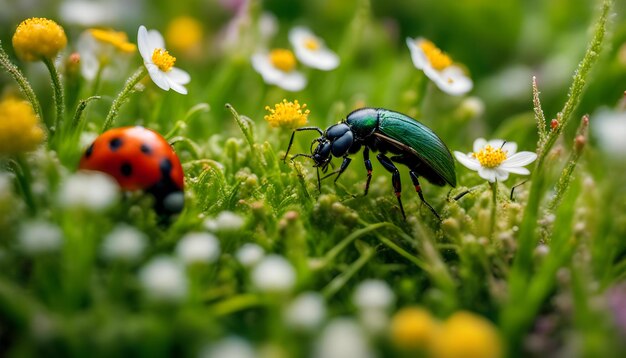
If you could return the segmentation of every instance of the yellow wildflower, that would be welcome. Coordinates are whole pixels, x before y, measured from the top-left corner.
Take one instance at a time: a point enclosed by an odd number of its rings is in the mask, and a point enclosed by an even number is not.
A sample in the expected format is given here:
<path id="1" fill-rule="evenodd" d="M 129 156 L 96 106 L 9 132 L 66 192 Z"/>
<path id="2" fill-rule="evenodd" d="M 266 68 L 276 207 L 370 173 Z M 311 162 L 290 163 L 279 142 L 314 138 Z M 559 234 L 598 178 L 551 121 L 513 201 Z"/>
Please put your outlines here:
<path id="1" fill-rule="evenodd" d="M 296 99 L 292 102 L 285 99 L 280 103 L 274 105 L 274 110 L 268 106 L 264 108 L 271 113 L 263 118 L 269 122 L 272 127 L 279 127 L 292 129 L 300 127 L 306 124 L 307 122 L 310 111 L 306 108 L 307 104 L 300 105 Z"/>
<path id="2" fill-rule="evenodd" d="M 94 28 L 88 30 L 92 37 L 98 41 L 107 44 L 112 45 L 116 49 L 122 52 L 129 53 L 133 53 L 136 49 L 136 45 L 132 43 L 128 42 L 128 37 L 126 33 L 121 31 L 117 31 L 110 29 L 98 29 Z"/>
<path id="3" fill-rule="evenodd" d="M 202 24 L 195 18 L 188 16 L 181 16 L 173 19 L 168 25 L 166 32 L 166 42 L 175 50 L 182 52 L 186 52 L 191 51 L 197 48 L 201 42 L 203 37 L 203 31 Z"/>
<path id="4" fill-rule="evenodd" d="M 405 350 L 427 349 L 432 343 L 439 328 L 439 323 L 427 310 L 417 307 L 408 307 L 402 309 L 395 314 L 392 319 L 390 329 L 390 337 L 393 343 L 397 348 Z"/>
<path id="5" fill-rule="evenodd" d="M 44 133 L 34 112 L 30 103 L 26 101 L 13 98 L 8 98 L 0 101 L 0 155 L 7 154 L 17 154 L 34 150 L 44 140 Z"/>
<path id="6" fill-rule="evenodd" d="M 29 18 L 20 23 L 15 32 L 12 39 L 13 46 L 18 57 L 26 61 L 34 61 L 41 60 L 45 58 L 50 59 L 54 58 L 67 44 L 67 38 L 62 27 L 55 22 L 45 18 Z"/>
<path id="7" fill-rule="evenodd" d="M 440 332 L 435 339 L 432 352 L 434 357 L 441 358 L 492 358 L 503 357 L 502 346 L 497 330 L 491 322 L 478 315 L 465 311 L 459 311 L 454 314 L 445 321 Z"/>

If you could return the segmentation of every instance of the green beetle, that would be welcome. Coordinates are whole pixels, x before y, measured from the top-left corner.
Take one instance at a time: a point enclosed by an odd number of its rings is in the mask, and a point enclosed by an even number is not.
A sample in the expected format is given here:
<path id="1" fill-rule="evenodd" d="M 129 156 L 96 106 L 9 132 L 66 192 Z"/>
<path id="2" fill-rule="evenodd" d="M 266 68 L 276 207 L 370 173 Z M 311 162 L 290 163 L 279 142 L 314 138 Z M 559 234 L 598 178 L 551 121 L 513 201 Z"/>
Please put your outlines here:
<path id="1" fill-rule="evenodd" d="M 291 159 L 301 156 L 311 158 L 317 167 L 318 187 L 321 187 L 321 180 L 337 173 L 335 182 L 351 163 L 349 155 L 357 153 L 363 146 L 363 156 L 367 174 L 365 192 L 367 196 L 372 174 L 372 166 L 369 156 L 370 150 L 379 152 L 377 158 L 384 168 L 392 173 L 392 183 L 402 215 L 406 218 L 401 199 L 401 185 L 399 171 L 394 162 L 407 166 L 414 186 L 421 200 L 433 213 L 439 219 L 439 215 L 425 199 L 418 178 L 423 177 L 433 184 L 440 186 L 449 185 L 456 187 L 455 165 L 451 154 L 444 142 L 429 128 L 412 118 L 401 113 L 381 108 L 361 108 L 350 113 L 345 120 L 328 128 L 324 131 L 317 127 L 304 127 L 296 129 L 292 134 L 284 159 L 285 161 L 293 142 L 296 131 L 316 130 L 321 136 L 313 141 L 311 147 L 311 154 L 296 154 Z M 337 170 L 320 179 L 319 168 L 325 173 L 333 157 L 344 157 L 341 166 Z M 395 155 L 389 157 L 385 154 L 389 152 Z M 317 146 L 313 149 L 315 142 Z"/>

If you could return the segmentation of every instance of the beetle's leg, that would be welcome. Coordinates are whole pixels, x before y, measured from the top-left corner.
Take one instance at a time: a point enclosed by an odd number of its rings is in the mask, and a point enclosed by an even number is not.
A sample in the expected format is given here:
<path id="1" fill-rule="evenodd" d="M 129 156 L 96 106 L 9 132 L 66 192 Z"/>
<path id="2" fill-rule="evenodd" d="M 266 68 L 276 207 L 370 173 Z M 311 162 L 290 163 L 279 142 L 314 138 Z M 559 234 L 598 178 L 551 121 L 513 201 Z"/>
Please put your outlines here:
<path id="1" fill-rule="evenodd" d="M 289 160 L 293 161 L 295 158 L 300 157 L 305 157 L 313 159 L 313 156 L 308 154 L 300 153 L 295 155 Z"/>
<path id="2" fill-rule="evenodd" d="M 316 167 L 316 171 L 318 184 L 318 190 L 320 193 L 321 195 L 321 181 L 319 171 L 319 167 L 320 166 Z"/>
<path id="3" fill-rule="evenodd" d="M 363 152 L 364 164 L 367 171 L 367 179 L 365 188 L 364 195 L 367 195 L 372 177 L 372 173 L 373 167 L 372 169 L 372 164 L 369 158 L 369 148 L 365 147 Z"/>
<path id="4" fill-rule="evenodd" d="M 320 128 L 316 127 L 302 127 L 295 129 L 292 133 L 287 150 L 284 157 L 283 158 L 283 162 L 285 162 L 291 147 L 293 143 L 294 138 L 297 131 L 314 130 L 318 131 L 322 137 L 324 133 Z"/>
<path id="5" fill-rule="evenodd" d="M 346 169 L 352 160 L 346 156 L 345 156 L 339 169 L 328 174 L 321 178 L 323 180 L 335 174 L 337 174 L 336 178 L 335 178 L 334 182 L 336 182 L 340 176 Z"/>
<path id="6" fill-rule="evenodd" d="M 388 157 L 381 153 L 377 154 L 377 158 L 382 165 L 387 170 L 392 173 L 392 183 L 396 197 L 404 219 L 406 220 L 406 216 L 403 207 L 401 199 L 401 187 L 400 174 L 398 169 Z"/>
<path id="7" fill-rule="evenodd" d="M 418 179 L 418 175 L 412 170 L 410 170 L 410 176 L 413 183 L 420 199 L 431 211 L 437 218 L 438 220 L 442 220 L 438 214 L 435 210 L 425 199 L 423 195 L 421 187 Z"/>

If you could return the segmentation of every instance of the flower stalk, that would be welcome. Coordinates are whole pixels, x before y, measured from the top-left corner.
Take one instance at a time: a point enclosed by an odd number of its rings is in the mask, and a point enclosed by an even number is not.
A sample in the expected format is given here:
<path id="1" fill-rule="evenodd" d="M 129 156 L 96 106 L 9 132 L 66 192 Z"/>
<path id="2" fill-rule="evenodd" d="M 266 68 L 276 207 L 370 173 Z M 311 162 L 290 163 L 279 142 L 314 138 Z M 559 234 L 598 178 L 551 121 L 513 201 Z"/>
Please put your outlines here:
<path id="1" fill-rule="evenodd" d="M 56 67 L 52 58 L 43 58 L 43 61 L 47 68 L 50 73 L 51 78 L 54 97 L 56 112 L 55 118 L 52 125 L 50 127 L 50 140 L 53 137 L 60 125 L 61 126 L 64 119 L 65 107 L 64 92 L 62 84 L 60 78 L 59 73 Z"/>
<path id="2" fill-rule="evenodd" d="M 41 108 L 38 100 L 30 84 L 26 78 L 19 69 L 19 68 L 12 63 L 4 49 L 0 40 L 0 64 L 13 78 L 17 83 L 22 93 L 31 104 L 35 113 L 41 121 L 43 118 Z"/>
<path id="3" fill-rule="evenodd" d="M 112 127 L 114 122 L 118 115 L 121 107 L 125 102 L 128 98 L 134 91 L 135 86 L 148 74 L 147 70 L 145 66 L 141 66 L 127 80 L 122 90 L 114 100 L 108 113 L 106 118 L 101 132 L 104 132 Z"/>

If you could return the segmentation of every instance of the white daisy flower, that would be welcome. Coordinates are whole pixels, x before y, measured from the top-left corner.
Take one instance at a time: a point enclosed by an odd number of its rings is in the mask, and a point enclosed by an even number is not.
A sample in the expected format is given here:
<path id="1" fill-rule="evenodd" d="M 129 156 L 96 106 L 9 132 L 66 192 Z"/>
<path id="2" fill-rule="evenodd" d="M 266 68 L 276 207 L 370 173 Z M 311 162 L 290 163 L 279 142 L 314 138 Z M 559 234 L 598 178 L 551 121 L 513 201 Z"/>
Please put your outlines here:
<path id="1" fill-rule="evenodd" d="M 259 356 L 255 351 L 254 347 L 247 341 L 242 338 L 234 336 L 230 336 L 208 345 L 201 350 L 199 354 L 199 358 L 255 358 Z"/>
<path id="2" fill-rule="evenodd" d="M 287 307 L 284 312 L 286 324 L 292 328 L 304 331 L 312 331 L 319 327 L 325 318 L 326 316 L 326 305 L 323 296 L 317 292 L 306 292 L 297 296 Z"/>
<path id="3" fill-rule="evenodd" d="M 379 309 L 384 310 L 390 307 L 395 301 L 395 295 L 387 283 L 384 281 L 376 279 L 369 279 L 358 284 L 353 295 L 353 302 L 359 309 L 364 310 L 372 309 L 374 310 Z"/>
<path id="4" fill-rule="evenodd" d="M 180 302 L 186 297 L 188 284 L 184 268 L 177 260 L 166 256 L 159 256 L 148 262 L 139 272 L 139 280 L 145 292 L 149 298 L 156 301 L 169 302 Z"/>
<path id="5" fill-rule="evenodd" d="M 236 231 L 242 228 L 245 222 L 243 218 L 239 215 L 233 212 L 229 211 L 222 211 L 214 218 L 205 220 L 204 225 L 206 229 L 213 232 L 220 231 Z"/>
<path id="6" fill-rule="evenodd" d="M 287 292 L 292 289 L 296 282 L 296 273 L 291 263 L 281 256 L 273 254 L 275 255 L 269 255 L 262 259 L 254 268 L 251 278 L 255 287 L 264 292 Z"/>
<path id="7" fill-rule="evenodd" d="M 247 267 L 251 267 L 256 264 L 264 257 L 265 253 L 262 247 L 254 243 L 246 243 L 240 247 L 237 251 L 235 255 L 237 259 L 243 266 Z"/>
<path id="8" fill-rule="evenodd" d="M 113 206 L 118 200 L 120 196 L 120 191 L 119 186 L 115 180 L 107 174 L 95 171 L 79 171 L 64 180 L 58 194 L 58 200 L 62 207 L 67 208 L 82 208 L 96 212 L 103 211 Z"/>
<path id="9" fill-rule="evenodd" d="M 118 224 L 112 231 L 105 236 L 102 248 L 102 253 L 105 258 L 111 260 L 117 260 L 131 262 L 138 260 L 143 253 L 147 245 L 148 239 L 145 234 L 132 226 L 125 224 Z"/>
<path id="10" fill-rule="evenodd" d="M 259 52 L 254 54 L 251 59 L 253 68 L 261 75 L 266 83 L 276 85 L 288 91 L 300 91 L 307 85 L 307 78 L 300 72 L 296 70 L 297 61 L 293 52 L 287 49 L 274 49 L 269 52 Z"/>
<path id="11" fill-rule="evenodd" d="M 183 86 L 191 81 L 190 75 L 185 71 L 174 67 L 176 59 L 165 49 L 165 43 L 162 35 L 156 30 L 147 30 L 142 24 L 138 31 L 138 48 L 150 76 L 154 83 L 162 89 L 168 91 L 172 89 L 177 92 L 183 94 L 187 94 L 187 89 Z"/>
<path id="12" fill-rule="evenodd" d="M 473 87 L 473 81 L 467 76 L 462 68 L 454 64 L 451 58 L 437 47 L 430 41 L 421 37 L 415 39 L 407 37 L 406 42 L 410 51 L 412 60 L 416 68 L 424 71 L 425 75 L 431 79 L 442 91 L 452 95 L 462 95 L 470 91 Z"/>
<path id="13" fill-rule="evenodd" d="M 321 332 L 313 348 L 313 357 L 318 358 L 338 358 L 351 357 L 370 358 L 376 356 L 372 350 L 368 341 L 368 338 L 360 325 L 352 319 L 346 318 L 336 318 L 327 325 Z"/>
<path id="14" fill-rule="evenodd" d="M 220 244 L 217 238 L 213 235 L 209 233 L 192 232 L 186 234 L 178 243 L 176 247 L 176 254 L 183 262 L 189 265 L 196 263 L 210 263 L 214 262 L 219 258 L 220 250 Z"/>
<path id="15" fill-rule="evenodd" d="M 534 161 L 537 157 L 536 153 L 525 151 L 516 153 L 517 147 L 516 143 L 512 142 L 507 142 L 501 139 L 496 139 L 488 141 L 482 138 L 479 138 L 474 141 L 472 153 L 465 154 L 457 151 L 454 152 L 456 159 L 463 165 L 472 170 L 477 171 L 480 177 L 491 182 L 507 180 L 509 173 L 524 175 L 530 174 L 530 171 L 523 167 Z"/>
<path id="16" fill-rule="evenodd" d="M 49 222 L 38 219 L 36 220 L 25 221 L 20 227 L 17 235 L 20 249 L 24 252 L 30 254 L 48 253 L 58 251 L 61 247 L 63 243 L 63 233 L 59 227 Z"/>
<path id="17" fill-rule="evenodd" d="M 323 40 L 311 32 L 308 28 L 302 27 L 295 27 L 290 30 L 289 35 L 289 40 L 294 49 L 297 59 L 307 66 L 326 71 L 335 69 L 340 63 L 339 57 L 332 51 L 327 48 Z"/>
<path id="18" fill-rule="evenodd" d="M 594 136 L 598 139 L 598 143 L 605 152 L 616 158 L 621 159 L 626 158 L 626 141 L 623 139 L 626 138 L 626 111 L 618 111 L 602 108 L 595 113 L 591 122 Z"/>

